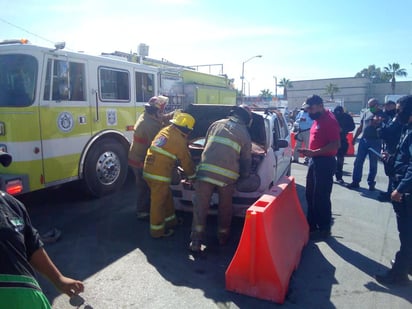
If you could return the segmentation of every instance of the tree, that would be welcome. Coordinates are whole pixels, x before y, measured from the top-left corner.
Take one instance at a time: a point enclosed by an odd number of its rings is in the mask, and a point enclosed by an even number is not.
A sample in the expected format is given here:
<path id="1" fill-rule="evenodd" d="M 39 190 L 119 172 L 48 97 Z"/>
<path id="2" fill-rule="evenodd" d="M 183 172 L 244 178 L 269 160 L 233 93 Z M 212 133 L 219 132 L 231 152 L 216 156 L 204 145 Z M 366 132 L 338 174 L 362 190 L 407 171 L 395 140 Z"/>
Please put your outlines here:
<path id="1" fill-rule="evenodd" d="M 272 99 L 273 95 L 271 91 L 268 89 L 265 89 L 261 90 L 261 91 L 259 95 L 262 99 Z"/>
<path id="2" fill-rule="evenodd" d="M 368 67 L 361 70 L 360 72 L 356 73 L 355 78 L 367 78 L 373 83 L 377 83 L 388 82 L 390 78 L 386 73 L 382 72 L 380 68 L 375 66 L 376 65 L 369 65 Z"/>
<path id="3" fill-rule="evenodd" d="M 293 88 L 292 82 L 288 79 L 284 78 L 282 78 L 279 82 L 277 86 L 281 87 L 283 88 L 284 98 L 286 101 L 287 97 L 287 89 L 289 88 Z"/>
<path id="4" fill-rule="evenodd" d="M 326 84 L 325 90 L 326 94 L 328 94 L 330 98 L 330 100 L 334 100 L 334 94 L 340 91 L 339 87 L 336 84 L 330 83 L 327 86 Z"/>
<path id="5" fill-rule="evenodd" d="M 390 76 L 392 94 L 395 94 L 396 78 L 397 77 L 406 77 L 407 75 L 406 69 L 402 68 L 399 67 L 401 66 L 397 63 L 391 63 L 393 64 L 388 64 L 388 66 L 386 67 L 384 67 L 384 72 Z"/>

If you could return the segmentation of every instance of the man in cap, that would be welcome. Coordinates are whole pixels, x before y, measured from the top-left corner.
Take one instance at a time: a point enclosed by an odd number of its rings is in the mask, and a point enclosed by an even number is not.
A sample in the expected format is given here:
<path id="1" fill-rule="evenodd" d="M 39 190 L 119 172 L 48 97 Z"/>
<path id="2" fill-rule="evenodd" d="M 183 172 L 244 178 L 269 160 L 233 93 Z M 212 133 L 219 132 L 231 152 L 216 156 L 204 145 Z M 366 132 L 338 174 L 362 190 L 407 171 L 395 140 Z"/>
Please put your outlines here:
<path id="1" fill-rule="evenodd" d="M 217 233 L 219 242 L 222 245 L 227 242 L 230 232 L 230 228 L 232 217 L 232 197 L 237 179 L 240 177 L 246 178 L 250 175 L 251 161 L 251 139 L 248 130 L 252 120 L 251 112 L 248 106 L 243 105 L 234 107 L 227 119 L 219 120 L 210 125 L 206 135 L 205 147 L 201 157 L 201 161 L 197 169 L 195 189 L 191 242 L 189 248 L 192 252 L 199 252 L 203 241 L 206 227 L 206 223 L 211 196 L 216 188 L 219 195 L 218 220 L 218 229 Z"/>
<path id="2" fill-rule="evenodd" d="M 135 174 L 137 197 L 137 215 L 139 219 L 144 219 L 149 217 L 150 207 L 150 190 L 142 176 L 144 160 L 148 149 L 153 139 L 163 126 L 165 122 L 172 118 L 172 114 L 164 114 L 164 111 L 169 99 L 164 96 L 154 96 L 145 105 L 145 109 L 144 113 L 140 115 L 134 127 L 134 133 L 128 156 L 128 162 Z"/>
<path id="3" fill-rule="evenodd" d="M 4 192 L 0 191 L 0 303 L 2 308 L 16 308 L 20 309 L 31 308 L 35 309 L 40 308 L 52 308 L 46 297 L 43 293 L 36 279 L 35 269 L 50 280 L 54 284 L 57 289 L 71 297 L 84 291 L 84 287 L 83 282 L 63 276 L 51 260 L 43 247 L 43 243 L 37 231 L 32 225 L 25 206 L 19 201 L 12 196 Z M 12 159 L 10 155 L 0 151 L 0 163 L 6 167 L 11 163 Z"/>
<path id="4" fill-rule="evenodd" d="M 377 129 L 378 135 L 383 141 L 383 155 L 393 155 L 399 142 L 402 132 L 403 125 L 396 116 L 396 103 L 390 100 L 385 103 L 384 108 L 384 113 L 385 117 L 381 127 Z M 379 201 L 385 202 L 390 201 L 390 198 L 392 190 L 392 182 L 391 177 L 388 177 L 388 184 L 386 192 L 381 192 L 378 197 Z"/>
<path id="5" fill-rule="evenodd" d="M 172 235 L 174 231 L 171 229 L 178 224 L 175 212 L 170 184 L 172 180 L 172 171 L 178 161 L 189 179 L 194 179 L 195 175 L 195 171 L 187 143 L 187 137 L 193 129 L 195 122 L 194 118 L 189 114 L 180 112 L 175 114 L 174 118 L 170 121 L 172 124 L 162 129 L 155 137 L 149 148 L 144 162 L 143 175 L 151 191 L 150 200 L 150 233 L 153 238 L 167 237 Z"/>
<path id="6" fill-rule="evenodd" d="M 312 239 L 323 239 L 330 236 L 332 219 L 331 212 L 331 195 L 333 183 L 333 176 L 336 170 L 336 161 L 335 157 L 340 146 L 340 130 L 339 125 L 332 112 L 324 108 L 322 98 L 317 95 L 311 95 L 306 100 L 306 105 L 308 109 L 309 115 L 314 121 L 310 130 L 310 135 L 309 148 L 298 150 L 303 154 L 311 158 L 309 164 L 306 182 L 306 196 L 308 207 L 308 212 L 307 217 L 310 228 L 310 235 Z"/>

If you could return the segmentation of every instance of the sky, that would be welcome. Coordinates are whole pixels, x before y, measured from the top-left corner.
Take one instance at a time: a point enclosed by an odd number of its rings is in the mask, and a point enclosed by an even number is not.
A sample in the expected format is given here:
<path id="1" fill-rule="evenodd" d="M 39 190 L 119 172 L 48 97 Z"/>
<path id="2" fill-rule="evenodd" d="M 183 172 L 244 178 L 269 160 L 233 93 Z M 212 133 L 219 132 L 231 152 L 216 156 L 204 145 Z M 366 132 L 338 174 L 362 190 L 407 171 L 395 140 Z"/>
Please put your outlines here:
<path id="1" fill-rule="evenodd" d="M 242 65 L 244 69 L 245 85 L 245 94 L 258 95 L 262 89 L 268 89 L 273 93 L 283 93 L 281 88 L 275 89 L 275 82 L 283 78 L 294 80 L 352 77 L 364 68 L 373 64 L 382 69 L 390 63 L 396 62 L 409 73 L 407 78 L 397 80 L 412 80 L 412 26 L 410 22 L 412 14 L 412 0 L 391 1 L 353 0 L 340 1 L 306 0 L 255 0 L 251 1 L 237 0 L 148 0 L 120 1 L 88 0 L 0 0 L 0 40 L 26 38 L 33 44 L 52 47 L 54 42 L 66 41 L 66 49 L 97 55 L 113 51 L 136 52 L 140 43 L 149 45 L 149 58 L 162 59 L 186 66 L 219 64 L 211 67 L 201 67 L 201 71 L 217 74 L 223 73 L 234 79 L 235 86 L 241 90 Z"/>

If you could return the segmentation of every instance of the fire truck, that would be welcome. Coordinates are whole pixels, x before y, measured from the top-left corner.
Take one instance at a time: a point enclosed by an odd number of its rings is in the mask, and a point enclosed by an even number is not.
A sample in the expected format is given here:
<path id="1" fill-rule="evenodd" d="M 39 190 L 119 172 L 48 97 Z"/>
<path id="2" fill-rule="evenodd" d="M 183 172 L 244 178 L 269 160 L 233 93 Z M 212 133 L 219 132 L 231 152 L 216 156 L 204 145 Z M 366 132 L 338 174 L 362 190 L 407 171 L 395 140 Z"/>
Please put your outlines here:
<path id="1" fill-rule="evenodd" d="M 216 103 L 235 104 L 236 92 L 228 86 L 227 78 L 220 76 L 210 77 L 185 69 L 168 69 L 106 56 L 95 56 L 63 50 L 65 44 L 56 44 L 55 49 L 33 45 L 26 40 L 10 40 L 0 42 L 0 151 L 5 151 L 13 155 L 13 163 L 6 169 L 0 168 L 0 189 L 13 194 L 25 193 L 78 180 L 83 182 L 82 187 L 93 196 L 101 196 L 116 190 L 123 185 L 127 175 L 127 155 L 136 119 L 144 109 L 144 105 L 152 96 L 160 94 L 169 96 L 173 108 L 183 108 L 190 103 Z"/>

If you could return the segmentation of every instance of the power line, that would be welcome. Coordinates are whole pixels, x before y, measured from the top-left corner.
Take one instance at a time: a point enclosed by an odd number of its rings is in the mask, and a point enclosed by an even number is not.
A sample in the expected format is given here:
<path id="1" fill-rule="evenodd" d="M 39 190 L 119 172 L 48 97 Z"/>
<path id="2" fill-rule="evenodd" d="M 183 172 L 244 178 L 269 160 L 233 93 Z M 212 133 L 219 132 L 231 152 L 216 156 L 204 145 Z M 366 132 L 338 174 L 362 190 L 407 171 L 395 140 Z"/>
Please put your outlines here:
<path id="1" fill-rule="evenodd" d="M 56 43 L 48 39 L 34 33 L 24 28 L 14 24 L 0 17 L 0 21 L 1 21 L 7 24 L 25 32 L 36 37 L 53 44 Z"/>

